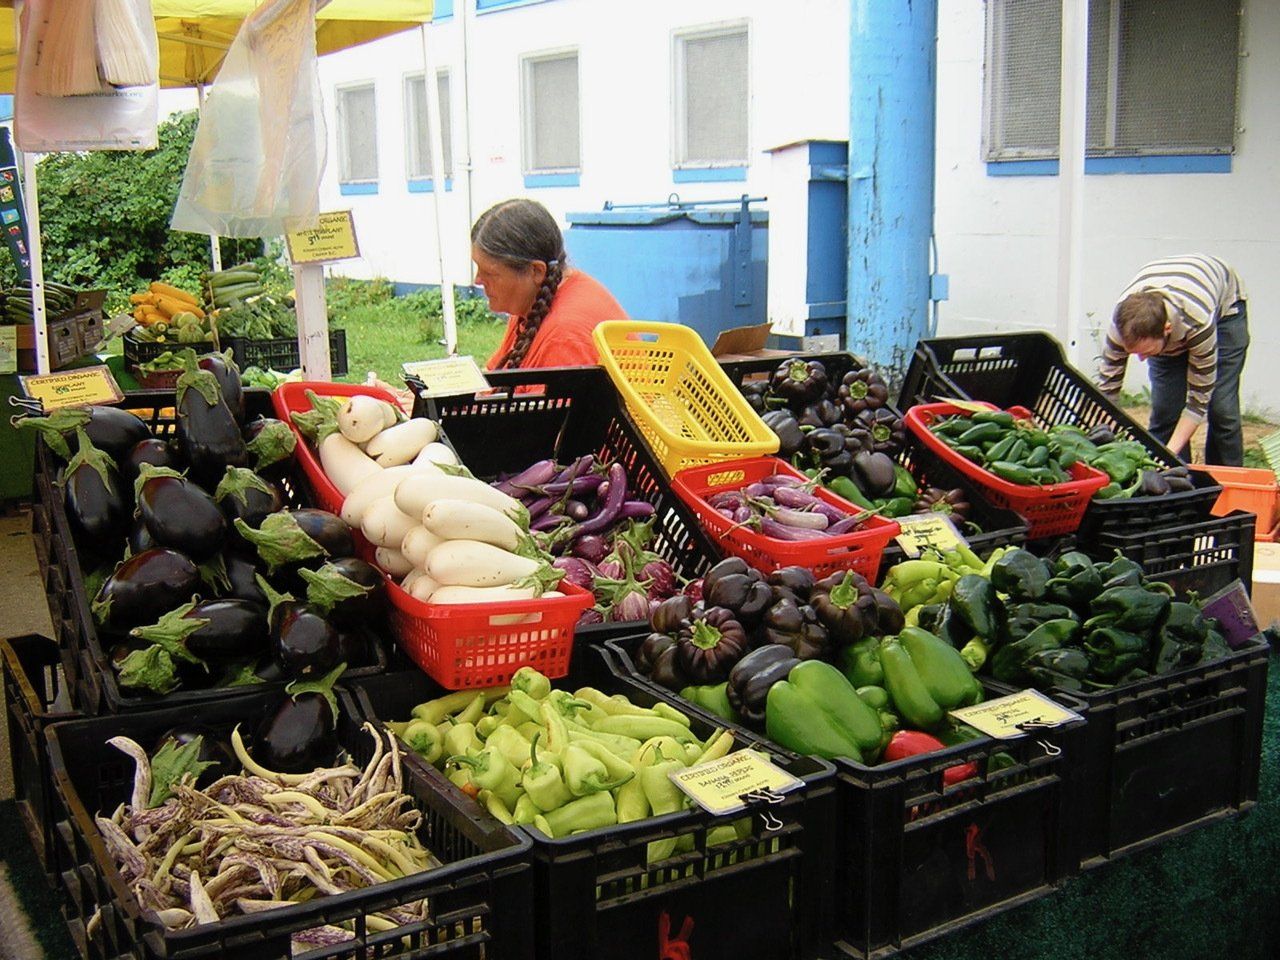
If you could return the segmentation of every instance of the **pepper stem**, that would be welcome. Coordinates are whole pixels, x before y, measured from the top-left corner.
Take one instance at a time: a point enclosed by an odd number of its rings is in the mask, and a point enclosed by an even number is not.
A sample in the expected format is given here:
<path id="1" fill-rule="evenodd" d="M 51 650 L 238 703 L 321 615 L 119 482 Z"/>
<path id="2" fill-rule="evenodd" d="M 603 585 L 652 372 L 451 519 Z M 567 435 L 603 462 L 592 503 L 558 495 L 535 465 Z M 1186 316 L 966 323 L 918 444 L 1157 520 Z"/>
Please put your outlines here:
<path id="1" fill-rule="evenodd" d="M 829 591 L 829 599 L 832 604 L 842 610 L 847 609 L 856 603 L 859 596 L 859 592 L 853 581 L 854 571 L 846 571 L 843 580 Z"/>
<path id="2" fill-rule="evenodd" d="M 723 636 L 722 631 L 703 620 L 699 619 L 693 623 L 690 638 L 693 645 L 703 650 L 712 650 L 718 645 Z"/>

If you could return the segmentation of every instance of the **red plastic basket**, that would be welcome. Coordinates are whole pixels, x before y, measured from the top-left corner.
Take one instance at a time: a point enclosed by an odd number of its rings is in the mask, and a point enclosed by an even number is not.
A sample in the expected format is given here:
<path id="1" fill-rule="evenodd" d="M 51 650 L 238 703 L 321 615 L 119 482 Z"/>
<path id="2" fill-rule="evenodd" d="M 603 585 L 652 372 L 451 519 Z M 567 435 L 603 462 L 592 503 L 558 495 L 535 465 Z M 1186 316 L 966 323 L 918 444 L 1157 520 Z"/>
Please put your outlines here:
<path id="1" fill-rule="evenodd" d="M 1109 477 L 1103 472 L 1079 462 L 1068 469 L 1072 481 L 1038 487 L 1013 483 L 996 476 L 958 453 L 930 430 L 929 425 L 941 417 L 970 412 L 949 402 L 913 406 L 905 415 L 906 426 L 923 444 L 974 482 L 986 499 L 996 506 L 1010 509 L 1024 518 L 1028 525 L 1027 539 L 1037 539 L 1073 533 L 1078 529 L 1093 495 L 1109 483 Z M 1022 419 L 1031 419 L 1031 413 L 1021 408 L 1011 408 L 1009 412 Z M 997 409 L 994 405 L 981 403 L 985 409 Z"/>
<path id="2" fill-rule="evenodd" d="M 298 439 L 295 458 L 302 468 L 304 479 L 311 492 L 313 501 L 317 507 L 335 514 L 340 513 L 345 498 L 324 473 L 315 450 L 294 424 L 290 414 L 311 411 L 312 405 L 306 394 L 309 390 L 320 396 L 336 396 L 347 397 L 359 395 L 370 396 L 398 407 L 398 400 L 393 394 L 381 388 L 342 383 L 297 381 L 283 384 L 273 391 L 272 398 L 278 418 L 289 425 Z M 359 529 L 353 529 L 352 533 L 359 557 L 373 563 L 375 547 L 367 541 Z"/>
<path id="3" fill-rule="evenodd" d="M 781 566 L 798 565 L 810 568 L 819 579 L 837 571 L 852 570 L 873 582 L 878 573 L 882 552 L 891 539 L 901 531 L 898 523 L 875 515 L 870 516 L 860 529 L 846 534 L 807 541 L 785 541 L 765 536 L 747 527 L 734 524 L 706 502 L 707 496 L 726 490 L 740 489 L 766 477 L 781 474 L 804 480 L 804 476 L 778 457 L 761 457 L 698 466 L 679 471 L 672 479 L 673 489 L 695 514 L 701 524 L 725 552 L 741 558 L 761 572 L 768 573 Z M 821 487 L 816 487 L 813 493 L 832 506 L 853 515 L 862 509 Z"/>
<path id="4" fill-rule="evenodd" d="M 583 612 L 595 602 L 591 592 L 564 582 L 558 589 L 566 596 L 486 604 L 450 605 L 424 603 L 389 581 L 391 605 L 390 617 L 398 642 L 413 661 L 442 686 L 451 689 L 490 687 L 507 683 L 520 666 L 530 665 L 552 679 L 568 675 L 576 623 Z"/>

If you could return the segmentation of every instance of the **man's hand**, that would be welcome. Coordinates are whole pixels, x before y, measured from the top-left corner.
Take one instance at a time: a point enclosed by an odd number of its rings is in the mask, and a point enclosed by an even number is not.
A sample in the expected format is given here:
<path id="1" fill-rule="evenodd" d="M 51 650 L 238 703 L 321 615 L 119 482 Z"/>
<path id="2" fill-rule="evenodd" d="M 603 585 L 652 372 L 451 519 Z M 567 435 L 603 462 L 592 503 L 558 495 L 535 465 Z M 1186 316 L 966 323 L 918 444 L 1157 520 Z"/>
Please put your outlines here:
<path id="1" fill-rule="evenodd" d="M 1190 419 L 1184 415 L 1179 420 L 1167 446 L 1176 454 L 1184 448 L 1189 448 L 1190 441 L 1200 426 L 1199 422 Z"/>

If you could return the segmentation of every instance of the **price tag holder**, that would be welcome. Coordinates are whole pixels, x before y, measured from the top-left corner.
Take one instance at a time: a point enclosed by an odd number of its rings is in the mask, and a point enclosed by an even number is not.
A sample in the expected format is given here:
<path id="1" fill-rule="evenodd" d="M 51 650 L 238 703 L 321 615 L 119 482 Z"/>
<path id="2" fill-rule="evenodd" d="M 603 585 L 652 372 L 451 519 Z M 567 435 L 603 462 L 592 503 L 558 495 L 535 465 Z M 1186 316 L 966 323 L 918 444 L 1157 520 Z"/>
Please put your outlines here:
<path id="1" fill-rule="evenodd" d="M 1203 610 L 1204 616 L 1216 619 L 1228 645 L 1233 649 L 1239 649 L 1261 633 L 1256 614 L 1242 581 L 1236 580 L 1204 601 Z"/>
<path id="2" fill-rule="evenodd" d="M 1059 726 L 1072 721 L 1083 719 L 1081 715 L 1062 706 L 1034 689 L 1028 689 L 1020 692 L 949 712 L 952 718 L 967 724 L 996 739 L 1015 739 L 1043 729 Z"/>
<path id="3" fill-rule="evenodd" d="M 924 514 L 898 518 L 900 533 L 894 538 L 908 558 L 918 558 L 925 549 L 931 549 L 941 553 L 945 553 L 967 543 L 950 518 L 940 513 L 931 512 Z"/>
<path id="4" fill-rule="evenodd" d="M 764 799 L 778 797 L 801 786 L 803 782 L 775 765 L 759 752 L 745 749 L 716 760 L 669 774 L 670 779 L 697 804 L 713 815 L 720 816 L 738 812 L 746 808 L 745 795 L 757 795 Z"/>
<path id="5" fill-rule="evenodd" d="M 402 363 L 404 374 L 417 377 L 423 384 L 426 395 L 433 397 L 441 397 L 480 393 L 490 389 L 490 384 L 472 356 L 457 356 L 434 360 Z"/>
<path id="6" fill-rule="evenodd" d="M 291 261 L 295 264 L 313 264 L 358 258 L 360 253 L 351 210 L 320 213 L 317 228 L 295 232 L 285 235 Z"/>
<path id="7" fill-rule="evenodd" d="M 107 365 L 99 365 L 64 372 L 20 377 L 21 386 L 27 396 L 40 401 L 46 413 L 60 408 L 119 403 L 124 395 Z"/>

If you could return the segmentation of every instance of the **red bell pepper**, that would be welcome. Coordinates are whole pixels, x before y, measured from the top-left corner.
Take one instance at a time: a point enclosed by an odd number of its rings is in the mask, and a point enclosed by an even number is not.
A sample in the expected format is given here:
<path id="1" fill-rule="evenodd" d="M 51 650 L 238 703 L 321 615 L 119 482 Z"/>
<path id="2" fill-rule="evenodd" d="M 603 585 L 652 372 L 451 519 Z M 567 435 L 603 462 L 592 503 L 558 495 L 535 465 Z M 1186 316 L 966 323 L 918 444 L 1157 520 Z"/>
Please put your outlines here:
<path id="1" fill-rule="evenodd" d="M 893 734 L 882 755 L 882 762 L 890 762 L 946 749 L 946 745 L 936 738 L 924 732 L 912 730 L 900 730 Z M 978 776 L 978 766 L 976 762 L 968 762 L 945 769 L 943 779 L 946 787 Z"/>

